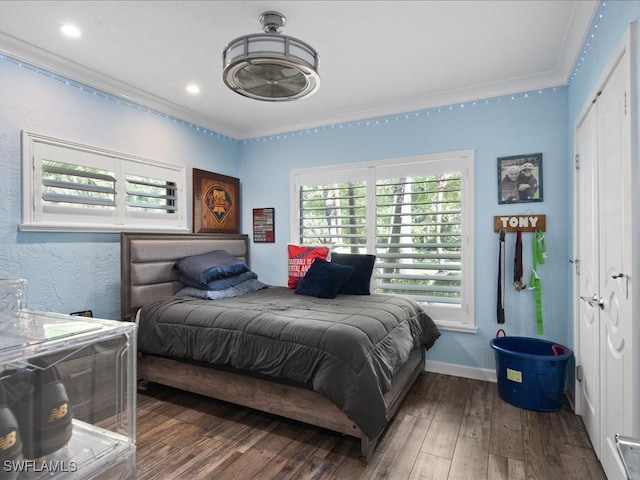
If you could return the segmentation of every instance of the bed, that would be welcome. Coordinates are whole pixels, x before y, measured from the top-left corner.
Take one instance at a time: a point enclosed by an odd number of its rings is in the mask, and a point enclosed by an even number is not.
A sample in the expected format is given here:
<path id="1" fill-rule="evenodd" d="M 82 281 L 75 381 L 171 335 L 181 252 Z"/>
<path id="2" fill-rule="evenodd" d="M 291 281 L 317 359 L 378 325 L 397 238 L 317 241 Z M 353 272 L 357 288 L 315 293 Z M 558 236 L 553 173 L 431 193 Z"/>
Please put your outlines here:
<path id="1" fill-rule="evenodd" d="M 431 347 L 440 334 L 430 318 L 415 302 L 399 296 L 377 295 L 338 295 L 333 300 L 298 294 L 291 288 L 270 286 L 245 295 L 213 300 L 176 296 L 184 287 L 174 266 L 178 260 L 222 250 L 249 266 L 249 236 L 232 234 L 166 234 L 122 233 L 121 238 L 121 303 L 123 320 L 138 321 L 138 378 L 188 391 L 300 421 L 358 438 L 364 463 L 369 462 L 380 437 L 403 399 L 424 368 L 425 350 Z"/>

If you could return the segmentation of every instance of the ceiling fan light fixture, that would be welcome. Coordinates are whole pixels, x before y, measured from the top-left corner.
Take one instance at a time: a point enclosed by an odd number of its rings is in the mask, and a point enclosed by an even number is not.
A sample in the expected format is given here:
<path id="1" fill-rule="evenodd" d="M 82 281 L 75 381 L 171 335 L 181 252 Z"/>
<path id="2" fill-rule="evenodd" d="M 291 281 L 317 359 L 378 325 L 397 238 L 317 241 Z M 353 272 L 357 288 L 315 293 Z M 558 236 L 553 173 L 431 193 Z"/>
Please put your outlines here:
<path id="1" fill-rule="evenodd" d="M 268 11 L 259 16 L 265 33 L 241 36 L 228 43 L 223 52 L 223 81 L 230 89 L 243 96 L 262 101 L 290 101 L 313 95 L 320 87 L 320 78 L 318 73 L 319 57 L 315 49 L 303 41 L 279 33 L 287 20 L 280 12 Z"/>

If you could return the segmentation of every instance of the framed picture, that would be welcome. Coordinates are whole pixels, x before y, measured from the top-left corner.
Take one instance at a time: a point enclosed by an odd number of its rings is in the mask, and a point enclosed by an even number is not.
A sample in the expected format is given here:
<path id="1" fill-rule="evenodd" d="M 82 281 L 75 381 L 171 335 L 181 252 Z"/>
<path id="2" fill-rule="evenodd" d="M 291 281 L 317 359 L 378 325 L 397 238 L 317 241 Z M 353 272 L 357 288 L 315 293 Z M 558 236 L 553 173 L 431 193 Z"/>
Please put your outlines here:
<path id="1" fill-rule="evenodd" d="M 254 243 L 275 243 L 275 208 L 258 208 L 253 210 L 253 239 Z"/>
<path id="2" fill-rule="evenodd" d="M 193 168 L 193 233 L 240 233 L 240 203 L 239 180 L 240 179 Z"/>
<path id="3" fill-rule="evenodd" d="M 542 164 L 542 153 L 536 153 L 534 154 L 518 155 L 514 156 L 498 158 L 498 194 L 499 204 L 533 202 L 543 201 Z"/>

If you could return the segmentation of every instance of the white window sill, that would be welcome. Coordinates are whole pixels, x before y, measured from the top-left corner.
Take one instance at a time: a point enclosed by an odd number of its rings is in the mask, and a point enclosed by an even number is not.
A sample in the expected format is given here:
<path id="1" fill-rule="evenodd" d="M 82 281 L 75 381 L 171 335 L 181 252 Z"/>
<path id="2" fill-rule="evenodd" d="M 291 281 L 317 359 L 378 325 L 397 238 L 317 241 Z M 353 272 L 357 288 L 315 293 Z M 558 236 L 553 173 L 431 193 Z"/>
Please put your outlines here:
<path id="1" fill-rule="evenodd" d="M 66 225 L 60 224 L 49 224 L 45 223 L 33 224 L 23 223 L 18 225 L 18 231 L 39 232 L 90 232 L 109 233 L 132 232 L 165 233 L 175 232 L 176 233 L 191 233 L 191 230 L 185 227 L 153 226 L 117 225 L 83 224 L 70 224 Z"/>

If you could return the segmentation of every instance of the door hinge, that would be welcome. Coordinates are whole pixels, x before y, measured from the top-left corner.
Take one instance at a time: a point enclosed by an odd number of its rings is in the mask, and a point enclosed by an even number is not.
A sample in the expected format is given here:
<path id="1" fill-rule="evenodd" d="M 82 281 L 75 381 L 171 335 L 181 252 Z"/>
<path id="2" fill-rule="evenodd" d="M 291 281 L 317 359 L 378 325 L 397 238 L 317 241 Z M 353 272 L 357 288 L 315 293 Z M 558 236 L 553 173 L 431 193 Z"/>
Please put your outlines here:
<path id="1" fill-rule="evenodd" d="M 575 266 L 575 272 L 578 276 L 580 273 L 580 260 L 578 259 L 571 259 L 570 258 L 569 263 L 573 263 Z"/>
<path id="2" fill-rule="evenodd" d="M 595 104 L 598 99 L 598 98 L 602 93 L 602 91 L 598 91 L 596 95 L 592 101 L 592 104 Z"/>
<path id="3" fill-rule="evenodd" d="M 583 375 L 583 369 L 581 365 L 577 365 L 576 368 L 576 379 L 580 382 L 582 381 Z"/>
<path id="4" fill-rule="evenodd" d="M 577 154 L 575 156 L 575 169 L 579 170 L 580 166 L 580 156 L 581 155 Z"/>

